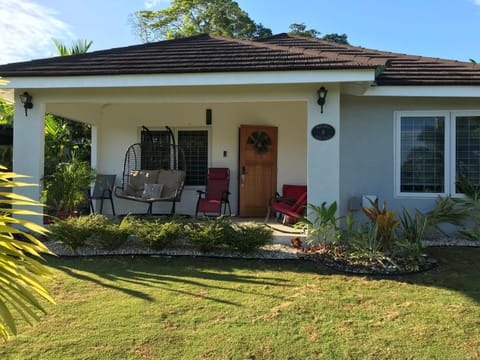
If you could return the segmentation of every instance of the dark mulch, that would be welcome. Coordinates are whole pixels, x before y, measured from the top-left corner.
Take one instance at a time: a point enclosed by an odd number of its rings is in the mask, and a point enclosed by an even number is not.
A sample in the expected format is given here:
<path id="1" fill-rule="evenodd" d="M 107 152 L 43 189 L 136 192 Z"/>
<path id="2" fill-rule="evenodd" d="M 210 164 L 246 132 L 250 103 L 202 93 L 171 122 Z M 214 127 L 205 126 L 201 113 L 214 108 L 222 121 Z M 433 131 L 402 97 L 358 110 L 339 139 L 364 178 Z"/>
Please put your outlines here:
<path id="1" fill-rule="evenodd" d="M 435 268 L 438 264 L 434 258 L 426 257 L 414 262 L 406 262 L 401 259 L 393 259 L 390 262 L 387 258 L 379 259 L 353 258 L 345 256 L 336 256 L 331 253 L 310 253 L 299 255 L 305 259 L 315 261 L 332 269 L 339 272 L 351 274 L 366 275 L 395 275 L 407 275 L 427 271 Z"/>

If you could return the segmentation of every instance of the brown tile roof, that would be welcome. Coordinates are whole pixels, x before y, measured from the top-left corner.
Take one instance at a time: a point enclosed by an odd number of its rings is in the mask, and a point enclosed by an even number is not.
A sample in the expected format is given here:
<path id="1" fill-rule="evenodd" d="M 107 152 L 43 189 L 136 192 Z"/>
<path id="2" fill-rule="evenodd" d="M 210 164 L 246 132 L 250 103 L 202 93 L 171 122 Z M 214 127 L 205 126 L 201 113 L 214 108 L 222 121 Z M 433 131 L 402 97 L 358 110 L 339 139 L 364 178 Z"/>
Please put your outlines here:
<path id="1" fill-rule="evenodd" d="M 0 65 L 0 77 L 113 75 L 134 74 L 206 73 L 213 72 L 280 71 L 347 69 L 378 69 L 377 85 L 426 85 L 430 84 L 441 85 L 480 85 L 480 67 L 473 64 L 384 52 L 284 34 L 281 34 L 257 41 L 244 41 L 209 35 L 200 35 L 182 39 L 164 41 L 88 53 L 74 56 L 50 58 L 10 64 Z"/>
<path id="2" fill-rule="evenodd" d="M 379 63 L 376 80 L 377 85 L 480 85 L 480 65 L 472 63 L 394 53 L 368 49 L 321 40 L 301 37 L 284 34 L 280 34 L 258 41 L 266 43 L 293 48 L 297 47 L 317 52 L 323 56 L 335 59 L 340 57 L 346 61 L 361 61 L 365 58 L 368 63 Z"/>

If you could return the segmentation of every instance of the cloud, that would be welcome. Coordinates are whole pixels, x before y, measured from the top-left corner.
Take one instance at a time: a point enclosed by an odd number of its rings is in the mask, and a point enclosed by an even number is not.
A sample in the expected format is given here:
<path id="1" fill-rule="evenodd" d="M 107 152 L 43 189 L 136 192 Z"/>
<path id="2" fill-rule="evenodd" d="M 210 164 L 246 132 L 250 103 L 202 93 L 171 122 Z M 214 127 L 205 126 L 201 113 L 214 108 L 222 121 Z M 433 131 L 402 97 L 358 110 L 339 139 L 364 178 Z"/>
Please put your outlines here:
<path id="1" fill-rule="evenodd" d="M 480 6 L 480 0 L 473 0 L 473 3 L 478 6 Z"/>
<path id="2" fill-rule="evenodd" d="M 38 4 L 31 0 L 0 0 L 0 64 L 21 61 L 50 56 L 52 52 L 52 38 L 57 38 L 61 40 L 72 37 L 69 25 L 58 19 L 58 13 L 53 10 Z"/>

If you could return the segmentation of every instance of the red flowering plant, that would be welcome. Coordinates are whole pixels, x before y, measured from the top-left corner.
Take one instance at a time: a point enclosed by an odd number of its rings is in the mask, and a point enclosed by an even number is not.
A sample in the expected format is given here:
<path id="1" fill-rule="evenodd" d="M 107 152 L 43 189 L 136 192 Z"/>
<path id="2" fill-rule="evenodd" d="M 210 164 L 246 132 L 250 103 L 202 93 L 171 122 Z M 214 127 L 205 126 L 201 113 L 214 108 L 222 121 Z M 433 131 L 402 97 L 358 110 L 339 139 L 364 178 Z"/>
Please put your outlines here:
<path id="1" fill-rule="evenodd" d="M 298 251 L 304 254 L 325 253 L 329 253 L 335 256 L 340 256 L 344 253 L 345 249 L 344 244 L 328 243 L 314 244 L 312 242 L 305 246 L 304 245 L 300 237 L 295 237 L 290 240 L 292 247 Z"/>

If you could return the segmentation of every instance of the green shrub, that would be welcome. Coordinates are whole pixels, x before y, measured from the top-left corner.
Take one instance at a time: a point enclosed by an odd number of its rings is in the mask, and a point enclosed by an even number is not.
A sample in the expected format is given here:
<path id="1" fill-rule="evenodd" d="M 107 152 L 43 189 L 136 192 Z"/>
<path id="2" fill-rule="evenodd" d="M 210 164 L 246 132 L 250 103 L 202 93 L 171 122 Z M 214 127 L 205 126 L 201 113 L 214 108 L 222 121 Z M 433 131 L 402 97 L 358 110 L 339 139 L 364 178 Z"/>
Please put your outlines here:
<path id="1" fill-rule="evenodd" d="M 137 231 L 138 228 L 143 225 L 142 220 L 141 220 L 131 215 L 126 215 L 128 216 L 123 217 L 119 224 L 119 228 L 127 232 L 132 235 L 136 235 Z"/>
<path id="2" fill-rule="evenodd" d="M 74 251 L 78 248 L 86 245 L 86 241 L 91 234 L 91 229 L 87 226 L 89 217 L 74 217 L 64 220 L 55 220 L 53 224 L 48 227 L 51 233 L 51 237 L 53 240 L 61 242 L 64 245 Z"/>
<path id="3" fill-rule="evenodd" d="M 116 249 L 125 243 L 128 236 L 128 231 L 111 222 L 111 220 L 105 216 L 100 214 L 93 214 L 86 216 L 74 217 L 64 220 L 56 220 L 50 227 L 53 239 L 62 243 L 73 251 L 82 246 L 90 246 L 99 247 L 108 250 Z"/>
<path id="4" fill-rule="evenodd" d="M 91 183 L 95 177 L 95 173 L 88 162 L 78 160 L 74 156 L 69 163 L 59 163 L 56 170 L 52 175 L 45 177 L 45 189 L 42 194 L 43 200 L 46 204 L 48 209 L 51 213 L 56 215 L 65 214 L 67 215 L 78 208 L 81 203 L 86 199 L 86 189 L 89 189 Z"/>
<path id="5" fill-rule="evenodd" d="M 183 237 L 184 232 L 183 229 L 183 224 L 173 220 L 165 222 L 161 220 L 150 220 L 146 219 L 144 220 L 137 219 L 135 220 L 129 220 L 130 222 L 129 226 L 135 225 L 137 227 L 133 230 L 133 234 L 140 238 L 147 246 L 156 249 L 162 249 L 173 245 L 178 240 Z"/>
<path id="6" fill-rule="evenodd" d="M 227 233 L 225 233 L 224 242 L 228 248 L 244 252 L 252 252 L 256 250 L 260 247 L 271 243 L 273 239 L 273 232 L 271 229 L 264 226 L 255 224 L 256 225 L 241 225 L 230 228 L 232 229 Z"/>
<path id="7" fill-rule="evenodd" d="M 190 223 L 186 228 L 186 236 L 190 244 L 198 248 L 203 251 L 209 251 L 219 247 L 223 244 L 224 234 L 224 230 L 223 228 L 212 223 Z"/>
<path id="8" fill-rule="evenodd" d="M 119 248 L 124 245 L 129 235 L 129 232 L 115 224 L 110 224 L 103 227 L 99 228 L 92 232 L 87 241 L 87 243 L 100 248 L 107 250 L 115 250 Z"/>

